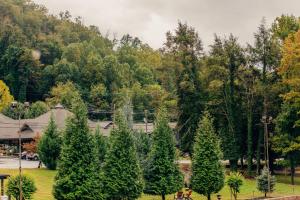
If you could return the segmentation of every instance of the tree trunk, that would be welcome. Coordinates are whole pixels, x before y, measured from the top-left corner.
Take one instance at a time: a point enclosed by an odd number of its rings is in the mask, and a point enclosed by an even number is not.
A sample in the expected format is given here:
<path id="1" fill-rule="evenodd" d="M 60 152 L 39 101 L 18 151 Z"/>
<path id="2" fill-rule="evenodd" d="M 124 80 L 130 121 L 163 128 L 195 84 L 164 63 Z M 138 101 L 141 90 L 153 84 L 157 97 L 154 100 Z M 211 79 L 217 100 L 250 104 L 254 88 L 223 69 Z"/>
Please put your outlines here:
<path id="1" fill-rule="evenodd" d="M 241 159 L 241 170 L 243 170 L 244 166 L 244 155 L 242 155 L 240 159 Z"/>
<path id="2" fill-rule="evenodd" d="M 248 143 L 247 150 L 247 171 L 248 175 L 251 175 L 252 168 L 253 162 L 252 163 L 253 157 L 253 130 L 252 123 L 253 119 L 252 109 L 249 104 L 247 119 L 247 145 Z"/>
<path id="3" fill-rule="evenodd" d="M 264 197 L 267 197 L 267 193 L 265 191 Z"/>
<path id="4" fill-rule="evenodd" d="M 259 129 L 259 133 L 257 145 L 257 154 L 256 158 L 257 162 L 257 168 L 256 166 L 257 170 L 257 175 L 261 174 L 260 173 L 260 169 L 261 163 L 260 164 L 261 158 L 261 150 L 262 136 L 263 136 L 262 131 L 263 130 Z"/>
<path id="5" fill-rule="evenodd" d="M 207 200 L 211 200 L 211 195 L 209 193 L 207 196 Z"/>
<path id="6" fill-rule="evenodd" d="M 160 195 L 162 196 L 162 200 L 165 200 L 165 194 Z"/>
<path id="7" fill-rule="evenodd" d="M 230 166 L 231 171 L 237 171 L 238 161 L 239 160 L 229 160 Z"/>
<path id="8" fill-rule="evenodd" d="M 295 175 L 295 163 L 293 158 L 290 158 L 290 166 L 291 170 L 290 168 L 291 172 L 291 184 L 294 185 L 295 183 L 294 179 Z"/>

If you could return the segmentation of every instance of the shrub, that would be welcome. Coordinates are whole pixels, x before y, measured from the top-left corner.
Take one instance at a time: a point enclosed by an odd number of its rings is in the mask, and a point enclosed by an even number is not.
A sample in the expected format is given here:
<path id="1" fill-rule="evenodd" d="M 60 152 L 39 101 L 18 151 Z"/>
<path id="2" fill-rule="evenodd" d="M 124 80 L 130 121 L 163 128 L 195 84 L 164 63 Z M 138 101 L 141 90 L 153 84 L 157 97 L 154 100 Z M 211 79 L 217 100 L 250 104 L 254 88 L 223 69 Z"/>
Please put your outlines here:
<path id="1" fill-rule="evenodd" d="M 269 171 L 266 167 L 264 167 L 261 173 L 261 175 L 257 177 L 257 189 L 265 194 L 265 198 L 268 191 L 269 191 L 268 180 L 268 176 L 270 176 L 270 192 L 273 192 L 275 188 L 276 181 L 275 176 L 271 176 L 270 172 Z"/>
<path id="2" fill-rule="evenodd" d="M 33 194 L 37 189 L 33 180 L 29 177 L 25 175 L 23 175 L 21 176 L 22 184 L 22 191 L 23 197 L 22 199 L 30 200 L 31 199 Z M 20 176 L 18 175 L 19 176 L 12 177 L 9 179 L 8 184 L 7 194 L 12 196 L 17 200 L 21 199 L 20 198 L 19 196 L 20 192 L 19 187 L 20 180 Z"/>
<path id="3" fill-rule="evenodd" d="M 232 194 L 233 194 L 235 200 L 237 199 L 237 195 L 240 191 L 240 187 L 241 187 L 243 183 L 243 179 L 242 175 L 238 172 L 231 172 L 229 176 L 227 182 L 226 182 L 230 189 Z"/>

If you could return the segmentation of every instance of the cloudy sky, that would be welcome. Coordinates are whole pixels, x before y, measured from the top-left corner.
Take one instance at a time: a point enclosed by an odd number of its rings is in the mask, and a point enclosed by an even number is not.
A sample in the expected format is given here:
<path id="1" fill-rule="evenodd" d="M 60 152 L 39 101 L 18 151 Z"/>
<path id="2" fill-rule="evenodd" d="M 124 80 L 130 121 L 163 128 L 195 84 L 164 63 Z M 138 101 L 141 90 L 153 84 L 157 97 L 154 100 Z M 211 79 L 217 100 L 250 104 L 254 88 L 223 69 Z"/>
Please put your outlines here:
<path id="1" fill-rule="evenodd" d="M 213 39 L 213 34 L 224 35 L 231 33 L 238 36 L 241 43 L 252 42 L 253 33 L 257 28 L 262 18 L 265 17 L 269 23 L 273 21 L 275 17 L 284 14 L 292 14 L 296 16 L 300 16 L 300 0 L 33 0 L 36 2 L 44 5 L 49 9 L 50 13 L 57 14 L 61 11 L 69 10 L 73 16 L 82 16 L 83 20 L 86 25 L 97 25 L 103 34 L 117 35 L 119 37 L 126 33 L 136 36 L 155 48 L 160 48 L 165 39 L 165 33 L 169 30 L 175 29 L 178 20 L 185 22 L 194 27 L 195 27 L 203 41 L 205 46 L 209 45 Z"/>

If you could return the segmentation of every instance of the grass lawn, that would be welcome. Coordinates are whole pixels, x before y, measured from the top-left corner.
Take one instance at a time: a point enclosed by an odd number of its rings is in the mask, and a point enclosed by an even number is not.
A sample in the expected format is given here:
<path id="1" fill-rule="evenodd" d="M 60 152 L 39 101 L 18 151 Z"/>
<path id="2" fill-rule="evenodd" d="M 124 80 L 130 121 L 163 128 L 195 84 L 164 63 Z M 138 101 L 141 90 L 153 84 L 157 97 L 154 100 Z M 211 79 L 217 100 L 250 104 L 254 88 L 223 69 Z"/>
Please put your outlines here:
<path id="1" fill-rule="evenodd" d="M 52 171 L 44 169 L 24 169 L 23 172 L 28 175 L 32 177 L 35 181 L 36 185 L 38 189 L 34 196 L 34 200 L 53 200 L 52 193 L 52 186 L 55 174 L 55 171 Z M 296 178 L 296 185 L 293 190 L 293 186 L 289 185 L 289 177 L 279 176 L 281 177 L 277 177 L 278 182 L 276 186 L 276 191 L 271 196 L 276 196 L 291 195 L 296 194 L 300 195 L 300 177 Z M 245 180 L 244 184 L 241 189 L 241 192 L 238 197 L 239 199 L 243 199 L 255 197 L 264 196 L 259 192 L 258 192 L 256 188 L 256 184 L 255 180 Z M 223 200 L 230 200 L 230 193 L 228 188 L 224 187 L 220 193 Z M 11 174 L 9 175 L 14 175 L 18 174 L 18 170 L 14 169 L 13 170 L 9 169 L 0 169 L 0 173 Z M 138 200 L 158 200 L 161 198 L 157 196 L 144 195 Z M 193 193 L 192 197 L 195 200 L 200 200 L 205 199 L 203 196 Z M 166 200 L 173 200 L 173 195 L 169 195 Z M 215 195 L 212 199 L 216 199 Z"/>

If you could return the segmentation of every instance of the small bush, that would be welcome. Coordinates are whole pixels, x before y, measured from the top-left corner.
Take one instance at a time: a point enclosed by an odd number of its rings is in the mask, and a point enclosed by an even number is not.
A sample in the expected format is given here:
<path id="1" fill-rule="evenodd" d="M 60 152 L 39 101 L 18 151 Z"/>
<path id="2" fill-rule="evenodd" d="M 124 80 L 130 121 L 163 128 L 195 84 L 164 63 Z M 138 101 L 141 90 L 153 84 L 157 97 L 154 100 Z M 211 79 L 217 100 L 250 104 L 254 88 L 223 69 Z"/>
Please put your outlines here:
<path id="1" fill-rule="evenodd" d="M 233 172 L 231 173 L 230 173 L 229 177 L 227 181 L 228 182 L 226 182 L 230 189 L 232 194 L 233 194 L 235 200 L 237 199 L 237 194 L 240 192 L 240 188 L 243 184 L 243 176 L 238 172 Z"/>
<path id="2" fill-rule="evenodd" d="M 260 176 L 257 177 L 257 186 L 258 190 L 264 193 L 265 197 L 266 197 L 267 192 L 269 191 L 268 180 L 268 175 L 270 179 L 270 192 L 273 192 L 275 188 L 276 181 L 275 176 L 271 176 L 270 172 L 269 171 L 265 166 L 262 171 Z"/>
<path id="3" fill-rule="evenodd" d="M 22 184 L 22 188 L 23 200 L 31 200 L 33 194 L 37 189 L 33 180 L 29 177 L 25 175 L 23 175 L 21 176 Z M 19 176 L 12 177 L 9 179 L 8 184 L 7 194 L 12 196 L 13 197 L 17 200 L 20 200 L 19 194 L 20 194 L 19 186 L 20 180 L 20 176 L 18 175 Z"/>

